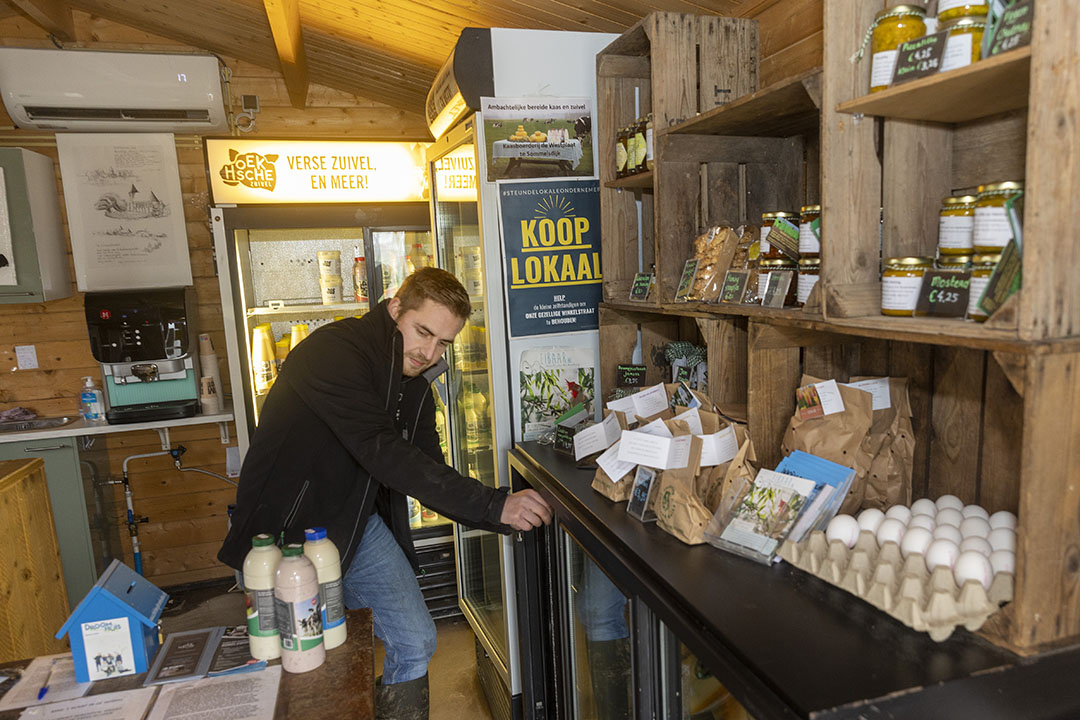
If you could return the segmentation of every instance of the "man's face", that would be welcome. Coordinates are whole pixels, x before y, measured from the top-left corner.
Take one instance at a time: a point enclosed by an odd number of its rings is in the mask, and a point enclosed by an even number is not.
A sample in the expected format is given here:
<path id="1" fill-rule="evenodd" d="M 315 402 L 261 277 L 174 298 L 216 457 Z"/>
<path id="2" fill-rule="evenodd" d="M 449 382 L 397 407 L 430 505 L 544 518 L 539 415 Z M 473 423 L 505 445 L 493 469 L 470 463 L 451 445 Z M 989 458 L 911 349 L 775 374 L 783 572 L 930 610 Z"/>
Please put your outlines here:
<path id="1" fill-rule="evenodd" d="M 426 299 L 419 308 L 402 311 L 400 299 L 394 298 L 389 301 L 388 309 L 402 335 L 404 352 L 403 367 L 403 374 L 408 377 L 417 377 L 438 361 L 463 327 L 465 321 L 457 316 L 442 304 Z"/>

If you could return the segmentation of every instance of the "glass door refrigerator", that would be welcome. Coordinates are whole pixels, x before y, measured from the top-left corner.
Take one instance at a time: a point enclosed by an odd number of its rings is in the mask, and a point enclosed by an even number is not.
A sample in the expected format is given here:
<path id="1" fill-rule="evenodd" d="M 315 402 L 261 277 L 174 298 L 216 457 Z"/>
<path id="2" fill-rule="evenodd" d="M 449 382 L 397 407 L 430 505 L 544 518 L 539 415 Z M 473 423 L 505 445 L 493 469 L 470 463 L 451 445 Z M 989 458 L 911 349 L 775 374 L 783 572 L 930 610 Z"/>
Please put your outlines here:
<path id="1" fill-rule="evenodd" d="M 431 191 L 431 225 L 440 266 L 457 275 L 472 299 L 472 315 L 449 351 L 448 395 L 450 456 L 457 470 L 495 488 L 510 486 L 507 454 L 515 441 L 531 439 L 552 423 L 551 409 L 592 400 L 600 357 L 596 330 L 515 336 L 511 312 L 513 277 L 508 277 L 500 223 L 499 192 L 510 172 L 500 160 L 497 181 L 489 181 L 489 157 L 480 97 L 505 98 L 553 97 L 586 98 L 595 109 L 595 55 L 616 37 L 610 34 L 471 28 L 464 30 L 452 54 L 437 77 L 428 98 L 428 123 L 436 140 L 427 150 Z M 455 546 L 461 608 L 476 636 L 478 673 L 494 719 L 538 717 L 532 709 L 523 710 L 523 686 L 531 681 L 529 649 L 521 647 L 519 628 L 530 625 L 516 601 L 516 547 L 524 535 L 505 536 L 455 525 Z M 551 163 L 551 174 L 563 175 L 565 167 Z M 573 378 L 558 368 L 573 365 Z M 541 180 L 550 176 L 542 172 L 530 176 Z M 595 150 L 590 149 L 592 165 L 595 169 Z M 572 179 L 589 180 L 588 172 Z"/>

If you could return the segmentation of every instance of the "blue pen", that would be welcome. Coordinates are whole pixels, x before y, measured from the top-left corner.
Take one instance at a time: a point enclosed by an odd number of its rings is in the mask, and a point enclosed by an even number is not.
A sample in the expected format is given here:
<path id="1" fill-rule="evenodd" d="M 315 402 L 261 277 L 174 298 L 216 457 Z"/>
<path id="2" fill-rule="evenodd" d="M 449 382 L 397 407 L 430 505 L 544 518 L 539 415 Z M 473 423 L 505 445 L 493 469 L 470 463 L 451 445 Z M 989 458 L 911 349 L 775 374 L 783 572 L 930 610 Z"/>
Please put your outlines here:
<path id="1" fill-rule="evenodd" d="M 56 663 L 55 659 L 50 666 L 48 673 L 42 686 L 39 690 L 37 697 L 39 701 L 45 696 L 49 689 L 49 685 Z"/>

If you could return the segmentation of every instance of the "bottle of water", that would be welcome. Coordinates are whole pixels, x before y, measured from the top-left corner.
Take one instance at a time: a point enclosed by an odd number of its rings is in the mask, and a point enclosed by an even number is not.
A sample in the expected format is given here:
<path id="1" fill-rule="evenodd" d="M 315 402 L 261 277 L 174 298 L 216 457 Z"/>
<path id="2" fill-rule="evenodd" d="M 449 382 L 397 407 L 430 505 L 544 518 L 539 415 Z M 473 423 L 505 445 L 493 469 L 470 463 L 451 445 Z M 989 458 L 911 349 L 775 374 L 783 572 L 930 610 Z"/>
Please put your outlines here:
<path id="1" fill-rule="evenodd" d="M 96 386 L 92 376 L 85 376 L 83 380 L 83 386 L 80 393 L 80 413 L 87 424 L 102 424 L 106 422 L 103 391 Z"/>

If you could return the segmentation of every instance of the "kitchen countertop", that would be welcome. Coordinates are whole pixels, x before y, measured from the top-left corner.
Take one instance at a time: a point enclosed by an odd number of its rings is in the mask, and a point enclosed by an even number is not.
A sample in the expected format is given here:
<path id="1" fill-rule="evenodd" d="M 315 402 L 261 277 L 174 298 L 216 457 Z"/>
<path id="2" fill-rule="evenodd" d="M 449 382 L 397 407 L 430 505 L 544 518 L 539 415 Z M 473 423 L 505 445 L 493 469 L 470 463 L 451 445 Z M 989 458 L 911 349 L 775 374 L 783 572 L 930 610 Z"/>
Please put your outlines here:
<path id="1" fill-rule="evenodd" d="M 222 423 L 235 420 L 231 406 L 227 406 L 222 412 L 213 414 L 202 414 L 187 418 L 145 422 L 118 424 L 88 424 L 82 418 L 78 418 L 68 424 L 53 428 L 0 433 L 0 443 L 46 440 L 68 437 L 96 435 L 143 430 L 150 430 L 211 423 Z"/>

